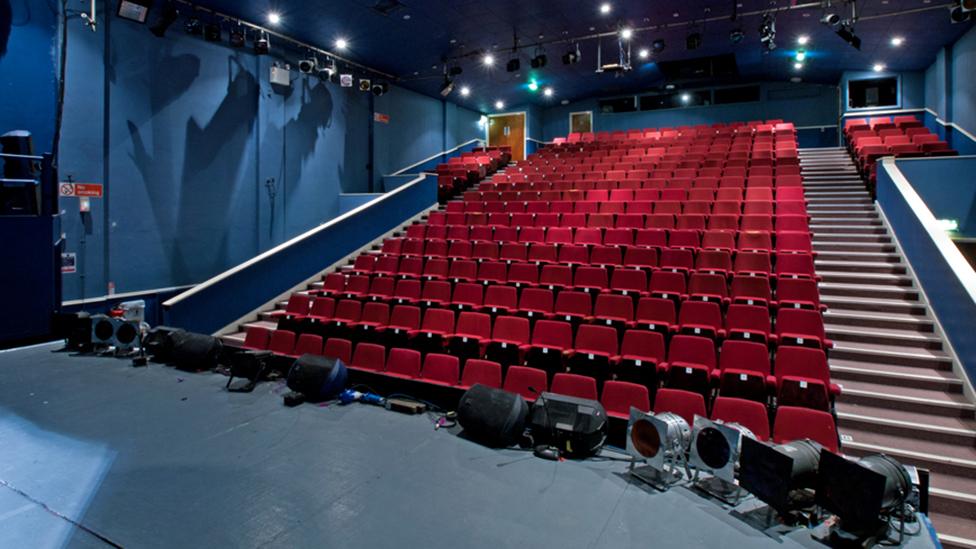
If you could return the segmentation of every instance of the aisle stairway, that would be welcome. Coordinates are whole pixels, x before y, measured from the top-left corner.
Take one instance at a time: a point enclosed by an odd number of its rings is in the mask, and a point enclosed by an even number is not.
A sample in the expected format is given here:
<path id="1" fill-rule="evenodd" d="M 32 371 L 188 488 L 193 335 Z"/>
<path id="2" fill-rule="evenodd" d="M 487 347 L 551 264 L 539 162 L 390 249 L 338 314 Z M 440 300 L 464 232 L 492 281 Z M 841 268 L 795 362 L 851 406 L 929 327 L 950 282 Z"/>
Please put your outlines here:
<path id="1" fill-rule="evenodd" d="M 931 470 L 930 515 L 945 547 L 976 547 L 976 407 L 964 397 L 962 381 L 952 372 L 952 361 L 911 274 L 847 152 L 842 148 L 800 150 L 800 160 L 811 221 L 822 300 L 829 308 L 824 317 L 828 336 L 837 344 L 830 354 L 831 375 L 844 389 L 836 405 L 844 452 L 854 455 L 882 453 Z"/>

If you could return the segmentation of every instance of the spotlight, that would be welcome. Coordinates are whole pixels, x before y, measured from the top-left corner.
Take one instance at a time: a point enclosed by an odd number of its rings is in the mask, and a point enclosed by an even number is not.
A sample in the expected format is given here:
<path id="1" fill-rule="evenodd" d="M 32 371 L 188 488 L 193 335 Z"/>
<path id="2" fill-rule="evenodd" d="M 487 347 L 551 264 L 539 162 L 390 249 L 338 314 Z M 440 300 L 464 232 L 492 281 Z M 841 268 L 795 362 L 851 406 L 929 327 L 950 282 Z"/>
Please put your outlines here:
<path id="1" fill-rule="evenodd" d="M 199 17 L 195 15 L 191 15 L 185 22 L 184 25 L 184 29 L 187 34 L 192 35 L 198 36 L 203 34 L 203 26 L 201 21 Z"/>
<path id="2" fill-rule="evenodd" d="M 702 44 L 702 35 L 698 32 L 690 34 L 686 37 L 686 49 L 690 51 L 698 49 Z"/>
<path id="3" fill-rule="evenodd" d="M 801 62 L 805 60 L 806 56 L 806 51 L 802 49 L 801 49 L 799 50 L 798 50 L 795 56 L 796 61 Z"/>
<path id="4" fill-rule="evenodd" d="M 875 72 L 881 72 L 885 70 L 885 65 L 880 63 L 877 63 L 873 65 L 872 70 Z"/>
<path id="5" fill-rule="evenodd" d="M 904 38 L 902 37 L 893 37 L 890 42 L 893 47 L 900 47 L 904 42 Z"/>
<path id="6" fill-rule="evenodd" d="M 263 55 L 268 54 L 270 50 L 270 46 L 269 37 L 267 33 L 262 30 L 258 35 L 258 36 L 254 43 L 254 50 L 255 54 L 259 55 Z"/>
<path id="7" fill-rule="evenodd" d="M 532 68 L 539 69 L 545 67 L 547 63 L 547 56 L 543 53 L 539 52 L 530 60 L 530 64 Z"/>
<path id="8" fill-rule="evenodd" d="M 839 15 L 835 13 L 827 13 L 822 16 L 820 22 L 823 24 L 828 26 L 835 27 L 840 24 L 841 20 Z"/>
<path id="9" fill-rule="evenodd" d="M 543 91 L 543 95 L 548 98 L 553 96 L 554 92 L 553 88 L 550 87 L 546 87 Z"/>
<path id="10" fill-rule="evenodd" d="M 759 30 L 760 39 L 763 53 L 768 53 L 776 49 L 775 39 L 776 31 L 776 24 L 775 15 L 771 13 L 767 13 L 762 15 L 762 19 Z"/>
<path id="11" fill-rule="evenodd" d="M 494 105 L 497 110 L 499 110 L 503 109 L 505 105 L 503 101 L 499 100 L 497 100 Z"/>
<path id="12" fill-rule="evenodd" d="M 574 64 L 579 62 L 581 58 L 581 54 L 580 49 L 578 44 L 576 44 L 574 49 L 570 50 L 562 56 L 562 61 L 564 65 Z"/>
<path id="13" fill-rule="evenodd" d="M 655 53 L 659 53 L 663 51 L 666 47 L 666 42 L 662 39 L 655 39 L 652 44 L 652 49 Z"/>
<path id="14" fill-rule="evenodd" d="M 383 95 L 389 91 L 389 84 L 385 82 L 380 83 L 376 83 L 372 84 L 371 89 L 372 94 L 378 97 Z"/>
<path id="15" fill-rule="evenodd" d="M 439 92 L 442 97 L 446 97 L 452 93 L 455 87 L 454 83 L 449 77 L 445 75 L 444 81 L 439 91 Z"/>
<path id="16" fill-rule="evenodd" d="M 489 53 L 490 54 L 485 54 L 482 60 L 483 65 L 487 66 L 491 66 L 493 65 L 495 60 L 493 55 Z"/>
<path id="17" fill-rule="evenodd" d="M 229 33 L 229 42 L 232 47 L 237 48 L 244 48 L 246 41 L 246 37 L 244 29 L 239 23 L 238 25 L 231 29 Z"/>
<path id="18" fill-rule="evenodd" d="M 809 36 L 805 35 L 802 35 L 797 38 L 797 43 L 802 46 L 808 44 L 809 42 Z"/>
<path id="19" fill-rule="evenodd" d="M 815 485 L 820 458 L 821 446 L 815 442 L 808 440 L 798 440 L 785 444 L 771 445 L 748 438 L 741 438 L 739 481 L 741 487 L 754 495 L 782 515 L 810 506 L 814 500 L 810 491 Z"/>
<path id="20" fill-rule="evenodd" d="M 861 39 L 855 35 L 854 27 L 852 23 L 846 22 L 840 25 L 842 26 L 835 33 L 857 50 L 861 50 Z"/>
<path id="21" fill-rule="evenodd" d="M 625 28 L 620 31 L 620 37 L 624 40 L 629 40 L 632 38 L 633 34 L 633 30 L 629 28 Z"/>
<path id="22" fill-rule="evenodd" d="M 454 66 L 449 69 L 448 74 L 452 77 L 458 76 L 459 75 L 463 73 L 463 71 L 462 67 L 458 66 Z"/>
<path id="23" fill-rule="evenodd" d="M 461 96 L 466 97 L 470 96 L 470 88 L 466 86 L 462 86 L 464 87 L 461 87 L 460 92 Z"/>
<path id="24" fill-rule="evenodd" d="M 310 74 L 316 71 L 318 63 L 316 58 L 313 57 L 305 59 L 299 61 L 298 66 L 299 72 L 306 74 Z"/>
<path id="25" fill-rule="evenodd" d="M 209 22 L 204 27 L 204 39 L 209 42 L 220 42 L 222 33 L 220 24 L 216 22 Z"/>
<path id="26" fill-rule="evenodd" d="M 627 450 L 634 459 L 629 472 L 636 477 L 661 490 L 665 490 L 683 477 L 679 466 L 686 466 L 685 452 L 691 439 L 691 430 L 687 422 L 679 415 L 672 413 L 650 414 L 642 412 L 631 406 L 627 432 Z M 636 467 L 638 462 L 645 462 L 646 466 Z"/>
<path id="27" fill-rule="evenodd" d="M 740 27 L 731 31 L 730 30 L 729 39 L 732 44 L 738 44 L 744 39 L 745 35 L 744 31 Z"/>
<path id="28" fill-rule="evenodd" d="M 676 85 L 673 83 L 668 83 L 664 85 L 665 90 L 671 91 L 675 89 L 676 89 Z"/>
<path id="29" fill-rule="evenodd" d="M 601 4 L 599 9 L 600 13 L 605 15 L 610 13 L 612 9 L 612 6 L 608 3 L 604 3 L 602 4 Z"/>
<path id="30" fill-rule="evenodd" d="M 950 10 L 950 18 L 952 23 L 960 23 L 969 20 L 972 16 L 972 12 L 976 7 L 971 1 L 967 2 L 966 0 L 959 0 Z"/>
<path id="31" fill-rule="evenodd" d="M 281 23 L 281 17 L 279 13 L 272 11 L 267 14 L 267 20 L 269 24 L 273 25 L 277 25 Z"/>
<path id="32" fill-rule="evenodd" d="M 741 451 L 741 441 L 743 437 L 755 438 L 754 434 L 748 429 L 736 423 L 726 423 L 711 420 L 695 415 L 689 462 L 696 469 L 695 480 L 699 487 L 729 503 L 736 504 L 741 492 L 735 484 L 735 472 Z M 699 472 L 709 472 L 715 480 L 711 482 L 697 482 Z"/>
<path id="33" fill-rule="evenodd" d="M 520 59 L 516 57 L 509 60 L 506 65 L 506 71 L 511 73 L 516 72 L 520 69 Z M 491 64 L 486 62 L 486 66 Z"/>
<path id="34" fill-rule="evenodd" d="M 335 42 L 335 48 L 339 50 L 345 50 L 348 46 L 348 42 L 346 39 L 342 38 L 338 38 Z"/>
<path id="35" fill-rule="evenodd" d="M 118 6 L 117 15 L 122 18 L 139 23 L 145 23 L 148 17 L 149 11 L 152 5 L 152 0 L 121 0 Z"/>
<path id="36" fill-rule="evenodd" d="M 795 62 L 794 64 L 794 68 L 797 70 L 801 70 L 804 66 L 805 65 L 801 62 Z"/>
<path id="37" fill-rule="evenodd" d="M 891 457 L 882 454 L 870 455 L 854 461 L 822 449 L 816 488 L 816 501 L 819 506 L 837 516 L 839 520 L 831 537 L 837 539 L 859 538 L 858 541 L 883 534 L 891 519 L 901 519 L 905 514 L 903 509 L 910 496 L 917 496 L 911 475 L 906 467 Z"/>
<path id="38" fill-rule="evenodd" d="M 539 89 L 539 85 L 538 84 L 535 80 L 531 80 L 528 85 L 528 89 L 533 92 L 537 91 Z"/>
<path id="39" fill-rule="evenodd" d="M 360 78 L 358 87 L 361 92 L 369 92 L 371 88 L 371 81 L 368 79 Z"/>
<path id="40" fill-rule="evenodd" d="M 638 53 L 638 57 L 641 59 L 646 59 L 648 58 L 650 54 L 648 49 L 644 48 L 641 48 Z"/>
<path id="41" fill-rule="evenodd" d="M 682 93 L 680 97 L 681 102 L 686 104 L 690 102 L 691 98 L 690 94 L 686 93 Z"/>
<path id="42" fill-rule="evenodd" d="M 158 18 L 150 27 L 150 31 L 157 37 L 163 37 L 168 28 L 175 22 L 179 14 L 174 2 L 167 2 L 163 7 Z"/>

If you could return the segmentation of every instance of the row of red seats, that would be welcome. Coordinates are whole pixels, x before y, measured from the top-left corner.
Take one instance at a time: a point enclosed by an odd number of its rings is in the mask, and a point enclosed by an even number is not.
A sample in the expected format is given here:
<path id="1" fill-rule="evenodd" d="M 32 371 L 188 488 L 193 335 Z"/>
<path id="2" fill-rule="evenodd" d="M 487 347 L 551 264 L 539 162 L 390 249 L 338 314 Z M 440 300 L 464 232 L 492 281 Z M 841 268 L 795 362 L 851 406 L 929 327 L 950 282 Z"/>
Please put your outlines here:
<path id="1" fill-rule="evenodd" d="M 475 192 L 487 193 L 509 191 L 519 193 L 549 192 L 554 191 L 578 193 L 583 192 L 584 196 L 570 195 L 572 200 L 656 200 L 671 196 L 675 199 L 683 200 L 694 191 L 707 201 L 710 193 L 716 199 L 718 190 L 723 190 L 730 198 L 747 192 L 760 193 L 764 192 L 775 193 L 787 188 L 802 189 L 802 178 L 797 174 L 777 176 L 775 180 L 769 176 L 753 176 L 749 179 L 739 176 L 657 179 L 621 180 L 541 180 L 526 182 L 505 182 L 484 184 L 470 192 L 473 196 Z M 518 200 L 518 195 L 509 194 L 499 198 L 503 200 Z M 590 195 L 599 196 L 609 192 L 606 198 L 589 198 Z M 634 198 L 626 198 L 630 194 Z"/>
<path id="2" fill-rule="evenodd" d="M 590 228 L 599 230 L 601 236 L 591 243 L 602 243 L 604 230 L 619 229 L 631 231 L 644 228 L 709 230 L 786 232 L 791 231 L 809 232 L 809 218 L 803 201 L 786 201 L 754 207 L 748 208 L 749 213 L 741 214 L 734 202 L 710 203 L 701 201 L 669 202 L 660 201 L 645 203 L 653 212 L 640 212 L 641 208 L 633 206 L 636 202 L 627 203 L 630 213 L 617 212 L 605 207 L 601 213 L 520 213 L 498 212 L 486 213 L 472 211 L 443 218 L 451 223 L 429 225 L 430 229 L 414 229 L 408 238 L 431 238 L 441 240 L 455 240 L 463 238 L 449 236 L 473 231 L 491 236 L 493 230 L 511 228 L 515 231 L 498 230 L 500 236 L 481 238 L 486 240 L 535 242 L 537 237 L 552 233 L 553 238 L 564 238 L 557 229 L 575 229 L 575 234 L 588 234 Z M 673 213 L 676 208 L 684 212 Z M 428 236 L 418 237 L 421 232 Z"/>
<path id="3" fill-rule="evenodd" d="M 650 165 L 646 168 L 629 168 L 627 163 L 588 164 L 572 164 L 520 165 L 515 169 L 498 174 L 489 181 L 484 182 L 484 186 L 518 182 L 534 182 L 575 180 L 579 181 L 600 180 L 614 180 L 618 181 L 631 180 L 674 179 L 737 177 L 762 177 L 800 175 L 800 170 L 798 165 L 753 165 L 752 167 L 727 165 L 723 167 L 699 167 L 698 162 L 689 162 L 690 168 L 682 166 L 683 162 L 672 166 Z"/>
<path id="4" fill-rule="evenodd" d="M 470 222 L 462 213 L 500 213 L 517 214 L 526 213 L 534 215 L 547 214 L 586 214 L 607 213 L 616 214 L 631 213 L 642 214 L 665 213 L 676 215 L 682 213 L 711 214 L 760 215 L 787 214 L 807 215 L 806 201 L 796 197 L 794 192 L 786 192 L 782 189 L 776 193 L 782 198 L 777 200 L 757 198 L 744 201 L 740 198 L 707 199 L 693 200 L 686 199 L 676 200 L 644 199 L 625 201 L 573 201 L 565 200 L 543 201 L 538 200 L 524 201 L 502 199 L 508 192 L 494 194 L 482 193 L 492 200 L 470 200 L 449 202 L 453 205 L 449 210 L 430 212 L 425 223 L 431 225 L 468 225 L 487 224 L 487 218 L 471 218 L 482 222 Z M 741 195 L 741 189 L 726 189 L 733 191 L 729 196 Z M 692 206 L 683 206 L 690 202 Z"/>
<path id="5" fill-rule="evenodd" d="M 848 148 L 852 155 L 862 176 L 867 177 L 872 185 L 876 176 L 876 161 L 883 156 L 909 157 L 930 156 L 953 156 L 958 154 L 947 143 L 931 132 L 913 116 L 898 116 L 893 120 L 887 117 L 876 117 L 868 119 L 852 120 L 845 122 L 844 132 Z"/>

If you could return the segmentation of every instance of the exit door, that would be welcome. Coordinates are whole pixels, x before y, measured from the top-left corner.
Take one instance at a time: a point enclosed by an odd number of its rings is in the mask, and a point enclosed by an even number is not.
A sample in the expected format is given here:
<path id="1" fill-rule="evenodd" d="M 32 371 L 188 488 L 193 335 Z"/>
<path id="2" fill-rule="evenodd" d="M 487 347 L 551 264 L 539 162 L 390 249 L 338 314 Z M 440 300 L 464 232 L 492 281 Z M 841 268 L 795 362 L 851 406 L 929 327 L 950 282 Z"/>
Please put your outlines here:
<path id="1" fill-rule="evenodd" d="M 525 160 L 525 113 L 491 115 L 488 120 L 488 146 L 510 146 L 512 153 L 512 160 Z"/>

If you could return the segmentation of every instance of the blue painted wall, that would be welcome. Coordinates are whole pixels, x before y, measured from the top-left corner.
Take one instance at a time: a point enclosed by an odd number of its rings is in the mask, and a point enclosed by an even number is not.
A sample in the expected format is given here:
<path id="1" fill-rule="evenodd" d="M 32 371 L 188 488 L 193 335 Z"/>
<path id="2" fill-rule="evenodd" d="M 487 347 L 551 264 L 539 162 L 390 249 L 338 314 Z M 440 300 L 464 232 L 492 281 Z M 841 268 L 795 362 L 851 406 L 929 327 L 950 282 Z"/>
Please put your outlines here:
<path id="1" fill-rule="evenodd" d="M 57 40 L 58 18 L 57 3 L 36 1 L 18 2 L 2 1 L 0 5 L 0 134 L 15 129 L 27 130 L 33 133 L 35 153 L 51 152 L 53 143 L 55 120 L 57 81 Z"/>
<path id="2" fill-rule="evenodd" d="M 918 109 L 924 108 L 926 99 L 926 76 L 924 71 L 904 72 L 898 72 L 886 71 L 882 72 L 864 71 L 845 71 L 841 76 L 840 87 L 843 100 L 843 113 L 868 113 L 873 110 Z M 899 78 L 897 105 L 875 109 L 853 109 L 849 107 L 848 93 L 848 83 L 852 80 L 870 79 L 894 76 Z"/>
<path id="3" fill-rule="evenodd" d="M 611 131 L 638 128 L 662 127 L 748 120 L 781 118 L 791 120 L 798 126 L 835 126 L 825 131 L 801 132 L 801 146 L 836 146 L 836 126 L 839 118 L 837 87 L 807 84 L 762 83 L 761 88 L 761 101 L 755 102 L 627 113 L 608 114 L 600 113 L 597 99 L 579 101 L 546 109 L 543 113 L 543 139 L 548 141 L 568 133 L 570 112 L 593 111 L 593 125 L 595 131 Z M 822 139 L 828 144 L 822 145 L 815 144 Z"/>
<path id="4" fill-rule="evenodd" d="M 961 154 L 968 155 L 976 154 L 976 104 L 976 77 L 972 68 L 976 62 L 976 26 L 953 44 L 941 49 L 936 56 L 931 66 L 925 71 L 925 107 L 931 111 L 926 113 L 926 124 L 932 131 L 937 133 Z M 950 122 L 957 127 L 947 126 Z"/>
<path id="5" fill-rule="evenodd" d="M 937 219 L 953 219 L 959 222 L 958 235 L 969 238 L 976 237 L 976 174 L 976 157 L 968 157 L 956 158 L 949 157 L 926 159 L 901 159 L 897 161 L 898 167 Z"/>

